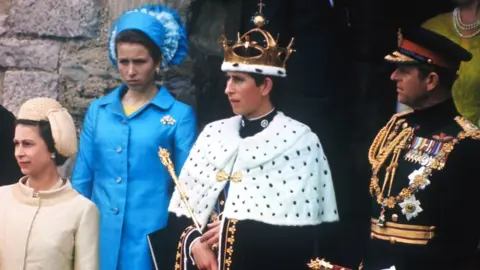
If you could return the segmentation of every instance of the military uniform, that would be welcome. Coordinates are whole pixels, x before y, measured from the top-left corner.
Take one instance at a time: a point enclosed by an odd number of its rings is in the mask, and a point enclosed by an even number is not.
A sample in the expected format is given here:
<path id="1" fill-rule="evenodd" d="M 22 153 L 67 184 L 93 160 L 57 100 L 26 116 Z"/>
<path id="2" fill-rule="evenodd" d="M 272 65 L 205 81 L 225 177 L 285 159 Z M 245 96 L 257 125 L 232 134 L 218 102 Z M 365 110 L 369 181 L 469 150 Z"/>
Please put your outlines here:
<path id="1" fill-rule="evenodd" d="M 370 189 L 373 201 L 370 238 L 363 264 L 364 269 L 371 270 L 388 269 L 393 266 L 398 270 L 435 269 L 465 269 L 472 258 L 480 239 L 480 220 L 476 214 L 480 205 L 477 196 L 480 185 L 477 175 L 480 152 L 480 132 L 477 127 L 459 115 L 451 98 L 425 109 L 396 114 L 378 134 L 371 146 L 368 155 L 372 170 Z M 400 42 L 398 50 L 385 58 L 390 61 L 412 65 L 424 63 L 456 69 L 461 61 L 467 61 L 472 57 L 469 53 L 447 39 L 427 30 L 420 29 L 413 31 Z"/>

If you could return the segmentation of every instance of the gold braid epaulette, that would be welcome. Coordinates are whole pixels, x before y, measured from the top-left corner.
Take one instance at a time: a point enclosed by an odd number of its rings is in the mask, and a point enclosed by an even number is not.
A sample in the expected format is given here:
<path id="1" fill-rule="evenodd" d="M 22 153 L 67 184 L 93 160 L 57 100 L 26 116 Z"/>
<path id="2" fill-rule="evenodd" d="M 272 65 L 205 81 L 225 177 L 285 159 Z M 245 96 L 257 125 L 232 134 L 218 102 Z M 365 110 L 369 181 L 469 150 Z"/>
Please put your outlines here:
<path id="1" fill-rule="evenodd" d="M 475 125 L 471 122 L 463 117 L 457 116 L 454 120 L 460 125 L 463 130 L 463 134 L 459 134 L 460 139 L 469 138 L 475 139 L 476 140 L 480 140 L 480 129 Z"/>
<path id="2" fill-rule="evenodd" d="M 384 127 L 380 130 L 371 146 L 370 145 L 368 156 L 370 164 L 375 167 L 377 166 L 378 162 L 375 157 L 375 156 L 380 147 L 381 149 L 381 144 L 383 144 L 385 139 L 387 139 L 387 137 L 393 137 L 397 135 L 396 133 L 392 134 L 388 134 L 390 133 L 390 129 L 397 121 L 400 118 L 413 112 L 411 111 L 403 111 L 405 112 L 401 112 L 394 114 Z"/>

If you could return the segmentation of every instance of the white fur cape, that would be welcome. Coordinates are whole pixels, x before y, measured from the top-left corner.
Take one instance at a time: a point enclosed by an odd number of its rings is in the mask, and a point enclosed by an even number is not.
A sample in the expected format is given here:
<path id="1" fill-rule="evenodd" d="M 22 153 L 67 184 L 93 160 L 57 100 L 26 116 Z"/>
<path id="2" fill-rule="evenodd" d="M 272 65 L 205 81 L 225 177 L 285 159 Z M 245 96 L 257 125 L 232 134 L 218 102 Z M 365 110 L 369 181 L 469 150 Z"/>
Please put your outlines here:
<path id="1" fill-rule="evenodd" d="M 219 194 L 226 185 L 226 181 L 217 181 L 216 177 L 220 170 L 230 175 L 238 172 L 242 174 L 240 183 L 231 181 L 224 211 L 224 217 L 241 220 L 254 220 L 274 225 L 294 226 L 311 225 L 338 220 L 336 201 L 329 165 L 317 136 L 305 125 L 278 112 L 267 128 L 254 136 L 242 139 L 239 135 L 241 117 L 237 116 L 211 123 L 200 134 L 179 176 L 179 180 L 189 199 L 189 203 L 202 227 L 208 223 L 209 216 L 214 209 Z M 169 211 L 179 216 L 190 216 L 180 199 L 178 189 L 176 188 L 169 206 Z"/>

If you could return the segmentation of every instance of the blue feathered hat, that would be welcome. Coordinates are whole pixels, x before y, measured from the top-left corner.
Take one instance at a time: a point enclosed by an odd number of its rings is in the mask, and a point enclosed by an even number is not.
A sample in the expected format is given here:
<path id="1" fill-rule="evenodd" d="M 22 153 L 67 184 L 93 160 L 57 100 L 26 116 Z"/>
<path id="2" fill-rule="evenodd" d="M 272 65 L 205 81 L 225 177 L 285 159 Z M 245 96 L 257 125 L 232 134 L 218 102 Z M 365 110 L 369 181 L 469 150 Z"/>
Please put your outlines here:
<path id="1" fill-rule="evenodd" d="M 162 68 L 180 64 L 188 53 L 188 44 L 186 27 L 177 12 L 169 9 L 168 7 L 161 5 L 143 5 L 138 8 L 126 11 L 116 20 L 111 29 L 108 44 L 108 49 L 109 57 L 115 67 L 117 67 L 117 62 L 115 38 L 120 33 L 125 30 L 139 30 L 148 36 L 159 48 L 162 54 Z"/>

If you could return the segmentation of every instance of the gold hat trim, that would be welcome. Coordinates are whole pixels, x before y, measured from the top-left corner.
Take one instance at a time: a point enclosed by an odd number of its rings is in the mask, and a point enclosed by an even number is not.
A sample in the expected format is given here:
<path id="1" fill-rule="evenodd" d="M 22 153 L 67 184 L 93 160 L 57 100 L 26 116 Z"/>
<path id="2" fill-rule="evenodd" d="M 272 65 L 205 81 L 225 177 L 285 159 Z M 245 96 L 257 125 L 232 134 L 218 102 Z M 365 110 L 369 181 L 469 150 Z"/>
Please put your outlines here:
<path id="1" fill-rule="evenodd" d="M 400 63 L 418 63 L 418 61 L 406 55 L 401 53 L 398 51 L 394 51 L 393 53 L 385 56 L 384 59 L 385 59 L 391 62 Z"/>

